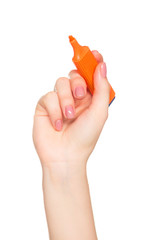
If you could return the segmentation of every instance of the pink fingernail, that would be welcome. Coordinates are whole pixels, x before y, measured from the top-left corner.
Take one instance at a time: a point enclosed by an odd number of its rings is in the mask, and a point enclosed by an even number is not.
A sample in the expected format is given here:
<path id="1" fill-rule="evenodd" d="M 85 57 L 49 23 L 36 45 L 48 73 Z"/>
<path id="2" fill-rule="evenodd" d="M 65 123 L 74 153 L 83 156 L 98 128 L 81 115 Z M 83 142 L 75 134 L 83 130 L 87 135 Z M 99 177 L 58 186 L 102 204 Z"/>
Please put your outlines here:
<path id="1" fill-rule="evenodd" d="M 56 126 L 56 130 L 60 131 L 62 128 L 62 124 L 63 124 L 61 119 L 57 119 L 59 120 L 56 120 L 55 125 Z"/>
<path id="2" fill-rule="evenodd" d="M 80 87 L 76 87 L 75 90 L 75 96 L 79 98 L 84 97 L 85 93 L 85 91 L 83 87 L 79 86 Z"/>
<path id="3" fill-rule="evenodd" d="M 69 105 L 65 107 L 65 114 L 68 119 L 70 119 L 74 117 L 74 110 L 72 106 L 73 105 Z"/>
<path id="4" fill-rule="evenodd" d="M 100 67 L 101 76 L 104 78 L 105 78 L 107 73 L 106 64 L 103 62 Z"/>

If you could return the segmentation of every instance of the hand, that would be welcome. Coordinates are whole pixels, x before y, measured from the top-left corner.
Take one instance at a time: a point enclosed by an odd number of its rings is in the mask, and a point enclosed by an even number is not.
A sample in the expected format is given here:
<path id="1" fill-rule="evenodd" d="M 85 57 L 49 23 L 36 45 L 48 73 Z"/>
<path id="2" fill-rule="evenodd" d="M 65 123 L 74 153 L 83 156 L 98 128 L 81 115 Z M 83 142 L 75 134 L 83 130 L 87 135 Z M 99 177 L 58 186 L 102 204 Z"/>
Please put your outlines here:
<path id="1" fill-rule="evenodd" d="M 106 75 L 106 68 L 101 55 L 97 51 L 93 51 L 93 53 L 99 63 L 94 74 L 94 89 L 95 87 L 93 97 L 88 90 L 84 79 L 79 74 L 77 70 L 74 70 L 69 73 L 70 79 L 62 77 L 57 80 L 55 86 L 58 92 L 52 91 L 41 97 L 36 107 L 34 119 L 33 136 L 34 143 L 41 162 L 42 166 L 65 165 L 71 164 L 76 165 L 86 164 L 87 160 L 94 148 L 108 115 L 109 95 L 109 84 Z"/>

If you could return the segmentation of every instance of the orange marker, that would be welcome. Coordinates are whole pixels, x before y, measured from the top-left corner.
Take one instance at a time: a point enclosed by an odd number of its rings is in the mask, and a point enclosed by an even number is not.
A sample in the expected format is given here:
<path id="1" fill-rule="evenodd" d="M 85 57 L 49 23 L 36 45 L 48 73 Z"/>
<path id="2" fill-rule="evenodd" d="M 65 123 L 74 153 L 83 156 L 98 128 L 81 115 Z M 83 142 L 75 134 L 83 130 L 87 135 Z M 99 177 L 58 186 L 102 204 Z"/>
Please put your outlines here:
<path id="1" fill-rule="evenodd" d="M 72 59 L 80 74 L 85 80 L 88 88 L 91 93 L 92 94 L 93 94 L 94 88 L 94 84 L 93 77 L 95 69 L 98 64 L 98 63 L 93 54 L 87 46 L 81 46 L 73 36 L 69 36 L 69 39 L 74 51 L 74 55 L 73 59 Z M 111 104 L 115 97 L 115 93 L 113 89 L 110 84 L 110 94 L 109 105 Z"/>

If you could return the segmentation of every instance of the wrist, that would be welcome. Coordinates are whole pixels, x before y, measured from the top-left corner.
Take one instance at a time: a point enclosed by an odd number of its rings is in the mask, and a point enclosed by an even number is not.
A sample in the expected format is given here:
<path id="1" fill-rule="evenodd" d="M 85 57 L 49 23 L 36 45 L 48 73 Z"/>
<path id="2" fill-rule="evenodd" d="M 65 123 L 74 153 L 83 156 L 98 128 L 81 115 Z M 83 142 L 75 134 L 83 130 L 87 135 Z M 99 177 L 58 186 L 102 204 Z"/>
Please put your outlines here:
<path id="1" fill-rule="evenodd" d="M 75 162 L 69 163 L 67 161 L 61 162 L 63 161 L 59 161 L 53 162 L 47 165 L 42 165 L 43 179 L 43 185 L 44 185 L 46 181 L 48 185 L 49 182 L 50 184 L 59 186 L 64 185 L 75 183 L 75 184 L 79 182 L 87 179 L 86 168 L 86 162 L 88 161 L 82 161 L 77 163 L 75 159 Z"/>

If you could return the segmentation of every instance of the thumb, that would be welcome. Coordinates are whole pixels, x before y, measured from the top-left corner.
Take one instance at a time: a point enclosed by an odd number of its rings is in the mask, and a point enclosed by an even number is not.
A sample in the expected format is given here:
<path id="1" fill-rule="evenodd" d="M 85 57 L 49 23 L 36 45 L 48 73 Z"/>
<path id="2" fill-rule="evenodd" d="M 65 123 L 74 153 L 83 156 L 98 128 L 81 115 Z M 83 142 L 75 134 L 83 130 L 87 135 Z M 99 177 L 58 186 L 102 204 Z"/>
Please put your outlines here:
<path id="1" fill-rule="evenodd" d="M 90 113 L 97 117 L 102 124 L 104 123 L 108 116 L 109 97 L 110 89 L 110 85 L 106 76 L 107 74 L 106 64 L 103 62 L 102 62 L 98 64 L 94 73 L 94 90 L 92 98 L 92 102 L 89 108 Z"/>

